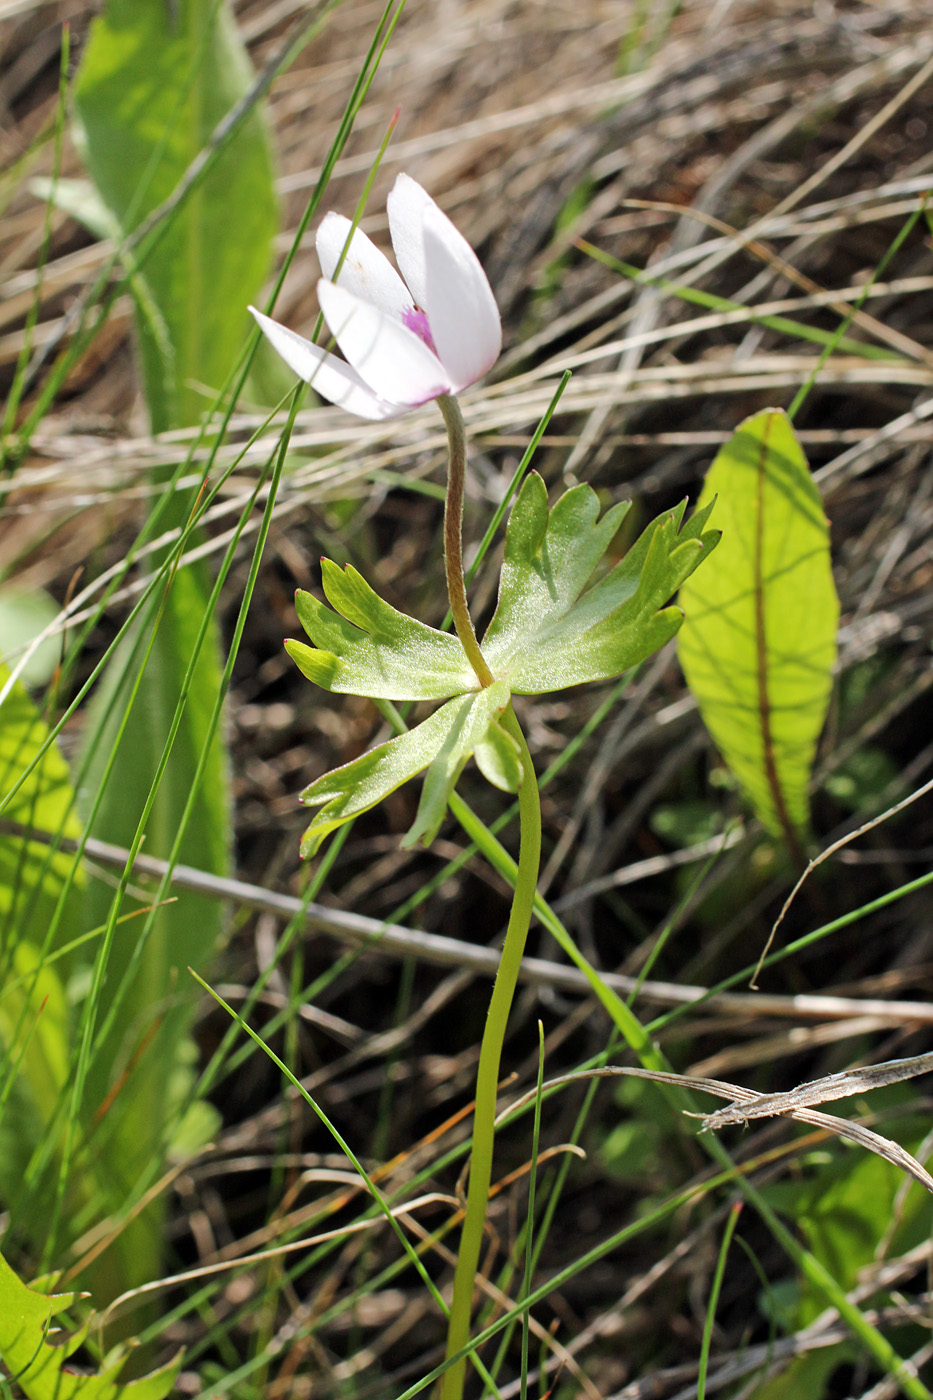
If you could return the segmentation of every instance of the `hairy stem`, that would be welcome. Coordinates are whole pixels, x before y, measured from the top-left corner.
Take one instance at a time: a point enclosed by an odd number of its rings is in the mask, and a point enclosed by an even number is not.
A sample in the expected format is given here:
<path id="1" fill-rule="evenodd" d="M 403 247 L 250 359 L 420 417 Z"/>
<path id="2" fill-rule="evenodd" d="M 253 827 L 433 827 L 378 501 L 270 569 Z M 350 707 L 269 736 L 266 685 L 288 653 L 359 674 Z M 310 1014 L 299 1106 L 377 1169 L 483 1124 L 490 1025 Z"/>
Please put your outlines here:
<path id="1" fill-rule="evenodd" d="M 528 747 L 510 704 L 502 715 L 501 724 L 520 746 L 523 775 L 519 792 L 520 852 L 510 917 L 489 1007 L 478 1064 L 469 1183 L 448 1325 L 446 1357 L 454 1356 L 468 1341 L 473 1294 L 482 1241 L 492 1169 L 497 1092 L 502 1047 L 534 904 L 541 850 L 541 813 L 537 782 Z M 440 1381 L 439 1400 L 461 1400 L 466 1363 L 464 1358 L 449 1368 Z"/>
<path id="2" fill-rule="evenodd" d="M 462 513 L 466 460 L 466 431 L 459 405 L 453 396 L 443 395 L 436 399 L 448 432 L 449 459 L 444 521 L 444 551 L 448 596 L 455 630 L 481 685 L 485 687 L 492 683 L 493 677 L 481 653 L 469 612 L 464 581 L 462 558 Z"/>

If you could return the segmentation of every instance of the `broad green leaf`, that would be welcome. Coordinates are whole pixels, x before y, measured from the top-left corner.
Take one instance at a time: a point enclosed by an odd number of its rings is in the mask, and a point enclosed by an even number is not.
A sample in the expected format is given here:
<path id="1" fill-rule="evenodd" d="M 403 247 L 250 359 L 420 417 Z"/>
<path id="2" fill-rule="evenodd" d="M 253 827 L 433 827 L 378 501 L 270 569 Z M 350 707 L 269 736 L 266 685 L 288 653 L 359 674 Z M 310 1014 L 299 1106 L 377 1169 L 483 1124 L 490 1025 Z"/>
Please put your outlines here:
<path id="1" fill-rule="evenodd" d="M 25 1231 L 46 1227 L 48 1202 L 23 1201 L 23 1173 L 30 1154 L 48 1130 L 66 1079 L 70 1041 L 58 967 L 45 960 L 54 947 L 60 946 L 79 925 L 83 876 L 79 868 L 64 904 L 64 916 L 54 925 L 56 914 L 76 858 L 9 830 L 0 832 L 0 1196 L 8 1208 L 16 1208 L 18 1225 Z M 10 682 L 9 672 L 0 664 L 0 692 L 8 691 L 0 703 L 0 819 L 55 836 L 78 837 L 80 829 L 74 810 L 75 798 L 66 764 L 54 742 L 36 759 L 49 737 L 48 727 L 22 685 Z"/>
<path id="2" fill-rule="evenodd" d="M 482 738 L 491 721 L 508 704 L 508 689 L 500 683 L 450 700 L 421 724 L 318 779 L 301 794 L 303 804 L 321 808 L 301 839 L 301 856 L 312 857 L 327 834 L 373 806 L 426 768 L 433 767 L 409 840 L 428 839 L 441 821 L 449 794 L 474 745 Z"/>
<path id="3" fill-rule="evenodd" d="M 0 818 L 52 834 L 76 838 L 81 830 L 74 809 L 75 798 L 67 766 L 56 745 L 50 745 L 24 782 L 16 788 L 22 774 L 31 766 L 49 735 L 48 727 L 24 687 L 12 682 L 0 704 Z M 61 852 L 53 854 L 47 844 L 6 833 L 0 836 L 0 968 L 11 954 L 14 938 L 42 946 L 58 900 L 74 863 L 74 857 Z M 0 663 L 0 693 L 8 687 L 9 671 Z"/>
<path id="4" fill-rule="evenodd" d="M 60 1140 L 53 1138 L 70 1078 L 71 1029 L 65 991 L 59 976 L 60 962 L 52 962 L 36 945 L 20 939 L 15 942 L 0 981 L 0 1196 L 18 1232 L 29 1238 L 42 1240 L 48 1232 L 49 1203 L 54 1175 L 61 1167 Z M 34 1162 L 36 1152 L 48 1148 L 48 1169 L 37 1183 Z"/>
<path id="5" fill-rule="evenodd" d="M 99 240 L 111 242 L 116 248 L 122 242 L 122 230 L 116 216 L 104 202 L 96 187 L 86 179 L 61 179 L 54 181 L 46 177 L 38 177 L 30 181 L 30 190 L 39 198 L 52 201 L 54 206 L 81 224 Z M 138 326 L 145 326 L 146 337 L 158 351 L 159 360 L 166 365 L 174 362 L 174 353 L 168 329 L 155 302 L 149 284 L 139 270 L 133 252 L 123 252 L 121 259 L 128 285 L 134 299 Z"/>
<path id="6" fill-rule="evenodd" d="M 400 613 L 379 597 L 352 566 L 342 569 L 328 559 L 322 559 L 323 588 L 332 610 L 304 590 L 295 594 L 298 617 L 316 649 L 295 641 L 286 641 L 286 648 L 307 678 L 328 690 L 390 700 L 444 699 L 476 688 L 477 682 L 459 640 Z"/>
<path id="7" fill-rule="evenodd" d="M 29 1090 L 37 1120 L 36 1138 L 41 1135 L 41 1126 L 51 1122 L 67 1080 L 69 1042 L 65 994 L 54 966 L 46 963 L 36 946 L 20 938 L 14 946 L 5 985 L 0 990 L 0 1039 L 7 1057 L 18 1062 L 19 1076 Z"/>
<path id="8" fill-rule="evenodd" d="M 203 968 L 223 935 L 226 919 L 219 901 L 181 890 L 175 899 L 154 914 L 145 942 L 140 946 L 144 919 L 117 928 L 110 951 L 102 1016 L 111 1014 L 113 993 L 123 989 L 113 1026 L 91 1063 L 84 1102 L 91 1117 L 106 1103 L 109 1109 L 95 1131 L 95 1162 L 107 1166 L 111 1211 L 125 1210 L 137 1185 L 161 1158 L 175 1126 L 171 1123 L 171 1071 L 183 1049 L 197 995 L 187 965 Z M 116 756 L 93 827 L 94 837 L 125 847 L 132 841 L 170 730 L 196 640 L 204 599 L 204 586 L 192 569 L 181 569 L 174 578 L 126 729 L 119 734 L 140 660 L 135 629 L 120 649 L 88 712 L 88 738 L 99 736 L 82 794 L 87 804 L 105 781 L 105 768 L 114 751 Z M 222 680 L 215 647 L 205 643 L 193 673 L 183 715 L 146 829 L 145 851 L 166 859 L 173 849 L 201 753 L 207 745 L 207 765 L 181 845 L 180 860 L 197 868 L 223 875 L 229 866 L 230 823 L 227 760 L 222 744 L 208 739 L 212 710 Z M 132 1222 L 101 1260 L 103 1272 L 91 1275 L 91 1286 L 102 1297 L 151 1277 L 161 1250 L 160 1203 Z M 85 917 L 87 927 L 106 925 L 113 895 L 111 882 L 97 878 L 88 883 Z M 126 1275 L 121 1279 L 112 1273 L 119 1258 Z"/>
<path id="9" fill-rule="evenodd" d="M 121 237 L 121 227 L 115 215 L 104 202 L 94 185 L 87 179 L 52 178 L 41 176 L 29 180 L 29 190 L 36 198 L 46 202 L 51 201 L 57 209 L 80 223 L 99 240 L 117 243 Z"/>
<path id="10" fill-rule="evenodd" d="M 174 193 L 197 157 L 206 160 L 205 171 L 160 227 L 158 241 L 143 240 L 127 263 L 128 280 L 136 302 L 139 345 L 151 424 L 154 432 L 197 423 L 235 366 L 248 322 L 246 303 L 257 298 L 270 264 L 278 213 L 269 145 L 260 110 L 254 109 L 217 154 L 207 150 L 213 134 L 252 87 L 253 75 L 226 0 L 109 0 L 93 25 L 74 91 L 78 136 L 87 168 L 118 232 L 125 237 Z M 190 1022 L 193 994 L 185 967 L 203 964 L 223 929 L 223 915 L 216 902 L 187 894 L 157 915 L 133 971 L 130 966 L 140 935 L 115 937 L 107 970 L 106 992 L 125 991 L 110 1033 L 98 1047 L 87 1085 L 85 1111 L 108 1109 L 96 1131 L 94 1158 L 108 1174 L 109 1209 L 125 1211 L 140 1183 L 158 1169 L 172 1132 L 170 1083 Z M 123 846 L 130 845 L 176 711 L 209 593 L 206 569 L 180 569 L 169 590 L 139 694 L 120 735 L 144 637 L 139 627 L 128 637 L 89 712 L 85 739 L 97 752 L 85 789 L 88 806 L 103 780 L 103 768 L 118 743 L 117 758 L 93 827 L 94 835 Z M 210 625 L 193 675 L 171 757 L 146 828 L 145 851 L 165 858 L 175 843 L 201 753 L 209 756 L 184 837 L 181 859 L 214 873 L 226 872 L 230 840 L 227 764 L 221 738 L 209 738 L 210 717 L 221 679 L 217 628 Z M 128 1223 L 94 1281 L 107 1296 L 151 1276 L 163 1244 L 158 1205 Z M 88 923 L 105 923 L 112 891 L 96 881 L 88 903 Z M 159 521 L 161 530 L 183 523 L 191 503 L 179 497 Z M 101 1014 L 109 1016 L 113 999 L 107 995 Z"/>
<path id="11" fill-rule="evenodd" d="M 74 91 L 79 140 L 88 170 L 124 236 L 172 194 L 193 160 L 204 150 L 217 126 L 251 87 L 252 72 L 227 4 L 211 0 L 108 0 L 103 15 L 94 21 Z M 268 270 L 278 218 L 269 142 L 260 111 L 254 109 L 174 213 L 161 239 L 140 268 L 168 337 L 168 348 L 156 335 L 148 308 L 141 312 L 138 329 L 149 410 L 155 431 L 196 423 L 211 397 L 223 384 L 238 355 L 247 325 L 246 303 L 256 299 Z"/>
<path id="12" fill-rule="evenodd" d="M 828 525 L 804 456 L 785 413 L 768 409 L 747 419 L 714 459 L 703 489 L 700 504 L 716 502 L 716 521 L 724 535 L 714 562 L 683 586 L 679 597 L 688 617 L 679 637 L 680 661 L 709 731 L 761 821 L 771 832 L 796 842 L 808 827 L 808 787 L 816 748 L 829 702 L 840 607 L 832 578 Z"/>
<path id="13" fill-rule="evenodd" d="M 855 1362 L 858 1356 L 858 1350 L 851 1341 L 823 1347 L 818 1350 L 793 1358 L 788 1366 L 776 1376 L 770 1376 L 754 1389 L 755 1400 L 798 1400 L 805 1396 L 809 1400 L 822 1400 L 830 1393 L 829 1384 L 833 1374 L 843 1365 Z"/>
<path id="14" fill-rule="evenodd" d="M 664 606 L 717 540 L 716 532 L 701 533 L 709 510 L 700 511 L 684 526 L 684 505 L 651 523 L 621 562 L 588 590 L 586 585 L 617 530 L 627 506 L 614 506 L 598 521 L 598 499 L 590 487 L 582 485 L 567 491 L 549 512 L 544 484 L 536 473 L 530 473 L 517 499 L 508 525 L 498 606 L 481 646 L 493 674 L 507 682 L 512 693 L 541 693 L 615 676 L 657 650 L 677 632 L 683 618 L 679 608 Z"/>
<path id="15" fill-rule="evenodd" d="M 69 1358 L 84 1339 L 85 1331 L 80 1331 L 63 1345 L 60 1336 L 50 1337 L 51 1320 L 73 1304 L 75 1294 L 47 1295 L 24 1285 L 0 1255 L 0 1358 L 29 1400 L 147 1400 L 161 1400 L 172 1391 L 181 1365 L 181 1357 L 142 1378 L 122 1383 L 117 1378 L 127 1356 L 122 1354 L 100 1374 L 86 1374 L 66 1368 Z"/>
<path id="16" fill-rule="evenodd" d="M 14 659 L 14 655 L 33 641 L 58 616 L 59 608 L 52 596 L 40 588 L 23 589 L 11 583 L 5 583 L 0 588 L 0 657 Z M 40 643 L 21 669 L 16 656 L 18 676 L 26 686 L 44 687 L 52 678 L 61 656 L 61 637 L 50 636 Z"/>

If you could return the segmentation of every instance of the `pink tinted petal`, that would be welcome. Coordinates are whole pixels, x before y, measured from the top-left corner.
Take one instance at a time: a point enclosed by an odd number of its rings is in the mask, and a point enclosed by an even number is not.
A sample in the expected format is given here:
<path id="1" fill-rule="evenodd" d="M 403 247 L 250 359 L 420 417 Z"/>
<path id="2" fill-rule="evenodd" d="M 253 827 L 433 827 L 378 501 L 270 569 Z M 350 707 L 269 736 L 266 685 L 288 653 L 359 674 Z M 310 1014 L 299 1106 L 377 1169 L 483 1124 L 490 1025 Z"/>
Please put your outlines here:
<path id="1" fill-rule="evenodd" d="M 321 279 L 317 288 L 320 305 L 332 333 L 348 361 L 377 396 L 396 404 L 418 405 L 449 391 L 450 382 L 437 356 L 410 330 L 341 286 Z"/>
<path id="2" fill-rule="evenodd" d="M 402 320 L 403 324 L 416 335 L 436 354 L 436 350 L 431 333 L 426 313 L 413 307 L 403 313 Z"/>
<path id="3" fill-rule="evenodd" d="M 447 217 L 433 204 L 423 213 L 423 235 L 425 262 L 425 307 L 436 351 L 457 392 L 478 379 L 495 363 L 501 348 L 501 322 L 495 299 L 479 260 L 467 242 Z"/>
<path id="4" fill-rule="evenodd" d="M 374 305 L 387 314 L 400 318 L 413 309 L 412 298 L 401 278 L 384 255 L 358 227 L 354 231 L 337 279 L 339 285 Z M 326 215 L 316 233 L 316 246 L 324 278 L 331 282 L 352 227 L 351 220 L 332 212 Z"/>
<path id="5" fill-rule="evenodd" d="M 400 416 L 408 407 L 380 400 L 351 367 L 319 347 L 250 306 L 249 310 L 274 349 L 297 376 L 309 383 L 322 397 L 356 415 L 371 420 L 389 419 Z"/>
<path id="6" fill-rule="evenodd" d="M 425 210 L 438 207 L 422 187 L 409 176 L 400 173 L 387 199 L 387 210 L 392 243 L 398 265 L 416 304 L 425 310 L 426 288 L 424 241 L 423 232 Z"/>

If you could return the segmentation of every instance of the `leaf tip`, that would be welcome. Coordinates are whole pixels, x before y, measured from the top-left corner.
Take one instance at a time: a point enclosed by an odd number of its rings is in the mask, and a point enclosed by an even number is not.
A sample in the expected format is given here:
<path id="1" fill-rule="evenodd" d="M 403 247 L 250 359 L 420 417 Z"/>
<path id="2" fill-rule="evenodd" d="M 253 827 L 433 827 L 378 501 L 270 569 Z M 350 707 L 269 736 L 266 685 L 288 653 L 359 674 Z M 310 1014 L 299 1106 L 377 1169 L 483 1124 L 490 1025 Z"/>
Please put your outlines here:
<path id="1" fill-rule="evenodd" d="M 339 657 L 328 651 L 309 647 L 304 643 L 295 639 L 285 639 L 284 646 L 288 654 L 306 677 L 315 684 L 327 690 L 332 690 L 338 675 L 340 664 Z"/>
<path id="2" fill-rule="evenodd" d="M 305 832 L 300 839 L 299 850 L 299 858 L 303 860 L 311 859 L 317 854 L 324 836 L 319 831 L 315 831 L 312 824 Z"/>

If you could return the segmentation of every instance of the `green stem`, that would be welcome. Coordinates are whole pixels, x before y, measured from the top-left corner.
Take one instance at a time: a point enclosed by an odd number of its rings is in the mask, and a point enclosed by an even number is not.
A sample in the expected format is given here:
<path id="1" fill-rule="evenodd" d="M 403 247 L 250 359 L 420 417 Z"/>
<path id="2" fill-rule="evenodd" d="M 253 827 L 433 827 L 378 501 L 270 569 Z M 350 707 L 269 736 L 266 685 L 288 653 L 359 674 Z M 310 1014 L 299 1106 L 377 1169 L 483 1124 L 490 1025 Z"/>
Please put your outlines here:
<path id="1" fill-rule="evenodd" d="M 523 775 L 519 792 L 520 854 L 509 922 L 491 998 L 478 1064 L 469 1183 L 448 1325 L 446 1356 L 452 1357 L 468 1343 L 472 1302 L 485 1222 L 491 1176 L 500 1061 L 508 1017 L 518 979 L 523 952 L 533 910 L 540 860 L 541 838 L 540 801 L 536 777 L 527 744 L 510 704 L 502 714 L 501 724 L 520 746 Z M 461 1400 L 466 1366 L 465 1357 L 450 1367 L 440 1381 L 439 1400 Z"/>
<path id="2" fill-rule="evenodd" d="M 454 396 L 440 395 L 437 402 L 447 428 L 449 448 L 449 460 L 444 522 L 444 551 L 448 596 L 455 630 L 481 685 L 485 687 L 492 683 L 493 677 L 482 655 L 469 613 L 465 588 L 462 559 L 462 514 L 466 461 L 466 430 L 459 406 Z"/>

